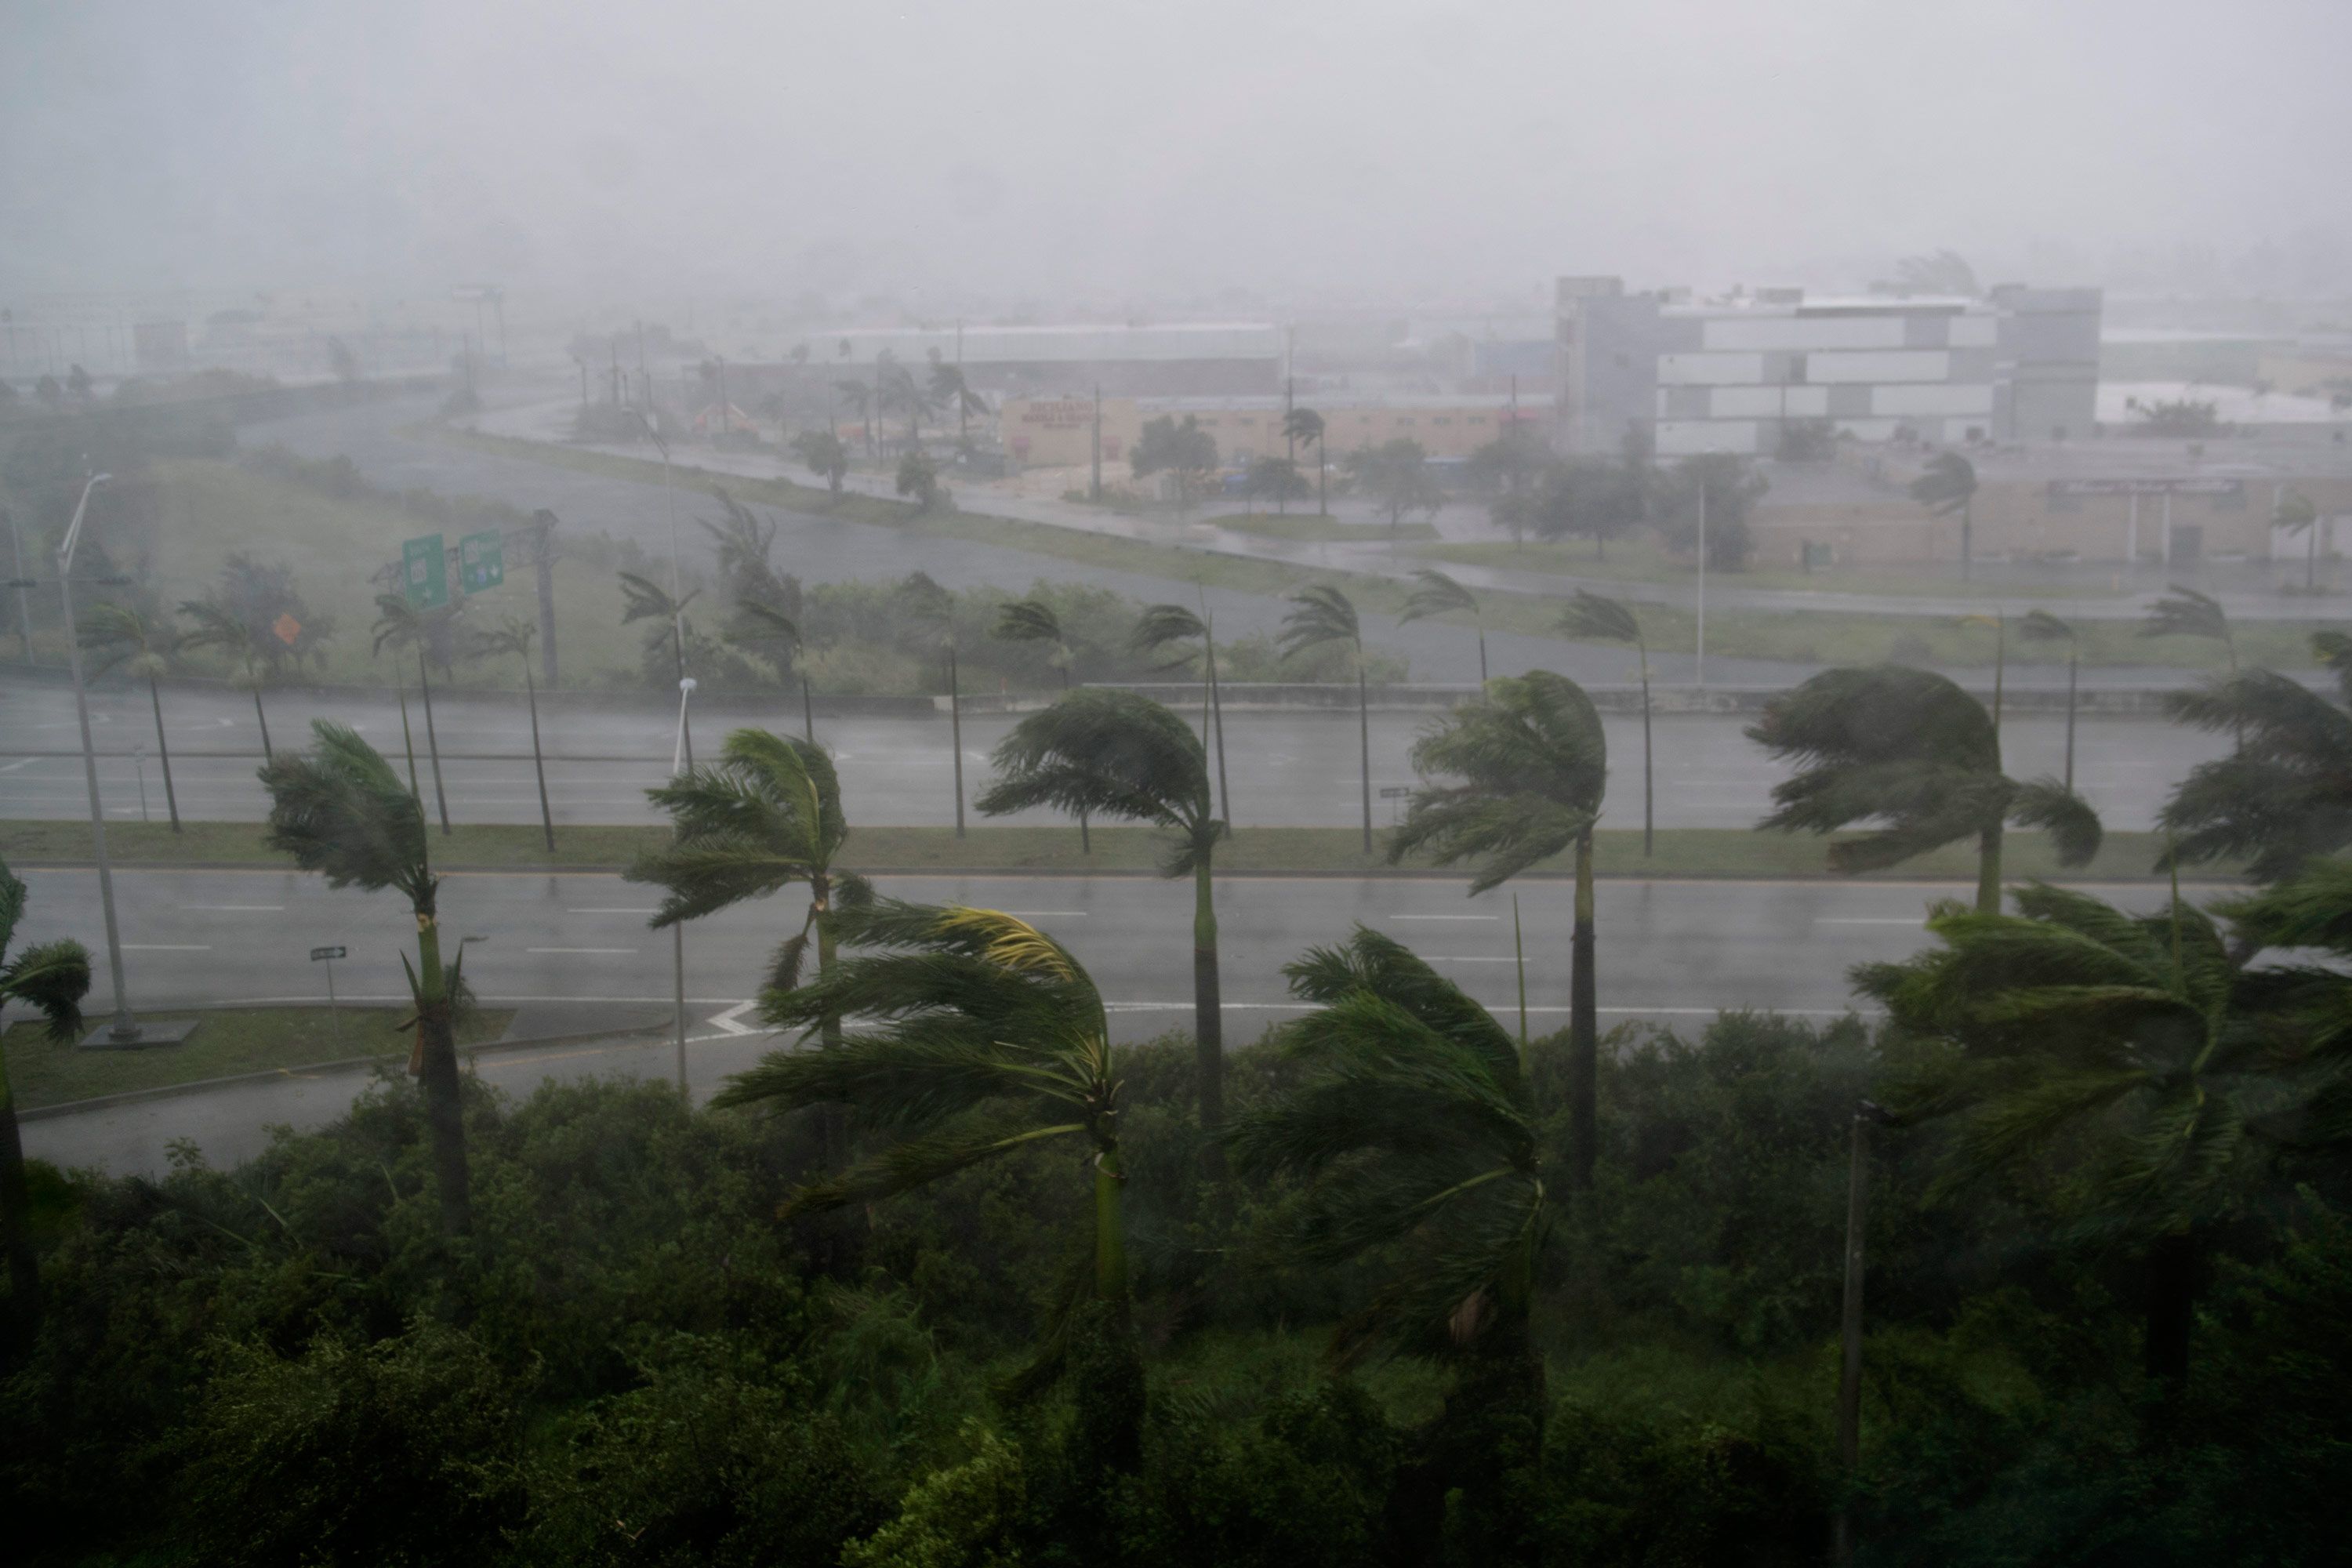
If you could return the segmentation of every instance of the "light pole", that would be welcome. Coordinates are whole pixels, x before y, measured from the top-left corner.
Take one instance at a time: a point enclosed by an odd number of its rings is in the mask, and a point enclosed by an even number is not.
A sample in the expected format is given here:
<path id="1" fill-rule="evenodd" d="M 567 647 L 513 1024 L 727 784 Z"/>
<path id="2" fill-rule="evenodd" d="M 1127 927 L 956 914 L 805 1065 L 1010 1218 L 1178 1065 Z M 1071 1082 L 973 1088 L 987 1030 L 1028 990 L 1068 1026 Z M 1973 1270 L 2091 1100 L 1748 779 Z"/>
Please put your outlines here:
<path id="1" fill-rule="evenodd" d="M 691 1105 L 687 1064 L 687 1006 L 683 952 L 683 920 L 672 923 L 674 948 L 676 1069 L 681 1095 Z M 679 679 L 680 701 L 673 759 L 673 779 L 693 765 L 688 722 L 688 703 L 697 683 L 691 677 Z"/>

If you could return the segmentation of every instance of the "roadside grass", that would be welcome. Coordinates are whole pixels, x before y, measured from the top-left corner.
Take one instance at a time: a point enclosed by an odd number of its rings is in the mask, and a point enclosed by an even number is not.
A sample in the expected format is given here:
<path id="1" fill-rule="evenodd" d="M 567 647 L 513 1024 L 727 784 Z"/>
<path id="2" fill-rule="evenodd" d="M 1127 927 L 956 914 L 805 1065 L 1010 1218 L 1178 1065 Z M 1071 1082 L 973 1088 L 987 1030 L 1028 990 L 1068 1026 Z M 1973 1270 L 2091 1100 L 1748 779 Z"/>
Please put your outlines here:
<path id="1" fill-rule="evenodd" d="M 1434 540 L 1439 536 L 1433 525 L 1424 522 L 1403 523 L 1393 529 L 1386 523 L 1349 521 L 1310 514 L 1246 513 L 1208 517 L 1200 521 L 1213 526 L 1262 537 L 1301 542 L 1406 542 Z"/>
<path id="2" fill-rule="evenodd" d="M 410 1016 L 408 1008 L 343 1005 L 336 1017 L 322 1005 L 188 1010 L 145 1015 L 152 1019 L 198 1017 L 201 1025 L 183 1045 L 140 1050 L 83 1049 L 69 1042 L 51 1042 L 38 1021 L 18 1021 L 0 1036 L 9 1079 L 19 1108 L 32 1108 L 254 1072 L 287 1070 L 373 1056 L 389 1063 L 405 1063 L 411 1035 L 394 1027 Z M 512 1019 L 512 1009 L 483 1007 L 460 1019 L 457 1041 L 461 1047 L 495 1041 Z"/>
<path id="3" fill-rule="evenodd" d="M 1075 825 L 973 826 L 961 840 L 946 826 L 854 827 L 843 856 L 846 865 L 877 874 L 940 871 L 1150 872 L 1157 870 L 1167 839 L 1152 828 L 1101 824 L 1092 829 L 1093 854 L 1082 855 Z M 1654 855 L 1643 857 L 1639 828 L 1612 828 L 1596 833 L 1596 868 L 1603 877 L 1840 879 L 1827 868 L 1824 840 L 1734 828 L 1666 828 L 1656 833 Z M 615 869 L 666 840 L 667 829 L 652 826 L 561 826 L 554 856 L 548 855 L 536 825 L 465 825 L 432 841 L 436 863 L 447 869 Z M 1437 869 L 1421 858 L 1392 868 L 1386 860 L 1387 828 L 1376 830 L 1374 853 L 1365 855 L 1358 827 L 1242 827 L 1217 849 L 1217 869 L 1231 874 L 1381 875 L 1430 873 Z M 260 824 L 190 822 L 177 837 L 163 824 L 110 824 L 108 847 L 115 865 L 288 866 L 286 858 L 265 848 Z M 2004 869 L 2011 881 L 2040 877 L 2070 881 L 2153 880 L 2162 837 L 2154 833 L 2111 832 L 2094 864 L 2074 871 L 2060 868 L 2039 835 L 2014 832 L 2007 839 Z M 0 821 L 0 858 L 17 866 L 85 864 L 90 852 L 87 826 L 74 821 Z M 1969 882 L 1976 875 L 1973 847 L 1957 844 L 1862 880 Z M 2205 867 L 2189 873 L 2209 882 L 2232 880 L 2233 867 Z M 1537 876 L 1565 876 L 1571 869 L 1564 858 L 1535 867 Z"/>
<path id="4" fill-rule="evenodd" d="M 1531 542 L 1520 547 L 1507 541 L 1450 542 L 1420 549 L 1418 555 L 1446 562 L 1624 582 L 1690 583 L 1696 574 L 1687 558 L 1674 556 L 1654 536 L 1611 542 L 1605 558 L 1597 558 L 1591 542 Z M 2122 597 L 2125 591 L 2093 583 L 1962 580 L 1956 577 L 1921 571 L 1843 566 L 1808 572 L 1782 565 L 1757 566 L 1717 579 L 1747 587 L 1847 593 L 1886 596 L 1971 597 L 1997 600 L 2045 597 L 2088 598 Z"/>

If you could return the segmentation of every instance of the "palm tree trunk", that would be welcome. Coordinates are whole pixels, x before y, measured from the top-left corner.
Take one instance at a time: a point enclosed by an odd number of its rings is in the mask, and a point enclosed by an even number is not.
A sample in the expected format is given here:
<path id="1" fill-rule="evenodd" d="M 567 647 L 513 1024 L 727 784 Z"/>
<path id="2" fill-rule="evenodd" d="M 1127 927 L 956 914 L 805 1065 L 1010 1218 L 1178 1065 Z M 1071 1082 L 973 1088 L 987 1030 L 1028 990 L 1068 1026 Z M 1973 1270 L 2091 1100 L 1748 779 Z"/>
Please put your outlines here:
<path id="1" fill-rule="evenodd" d="M 405 703 L 404 682 L 396 681 L 396 689 L 403 723 L 404 744 L 411 786 L 412 798 L 419 799 L 421 810 L 421 794 L 415 760 L 412 731 Z"/>
<path id="2" fill-rule="evenodd" d="M 1371 795 L 1369 773 L 1369 712 L 1364 663 L 1361 649 L 1359 645 L 1356 658 L 1360 700 L 1360 752 L 1362 816 L 1362 848 L 1367 857 L 1372 852 Z"/>
<path id="3" fill-rule="evenodd" d="M 1091 856 L 1089 812 L 1082 806 L 1077 814 L 1081 835 L 1082 856 Z M 1073 684 L 1072 662 L 1066 661 L 1061 668 L 1066 696 L 1071 689 Z M 1065 648 L 1066 660 L 1067 652 Z"/>
<path id="4" fill-rule="evenodd" d="M 1578 837 L 1575 854 L 1575 911 L 1571 942 L 1570 1067 L 1569 1073 L 1570 1182 L 1573 1190 L 1589 1191 L 1592 1185 L 1597 1155 L 1597 1003 L 1595 975 L 1594 895 L 1591 834 L 1590 829 Z"/>
<path id="5" fill-rule="evenodd" d="M 2315 593 L 2315 566 L 2318 524 L 2315 519 L 2307 531 L 2309 538 L 2306 572 L 2306 594 Z"/>
<path id="6" fill-rule="evenodd" d="M 265 752 L 265 763 L 274 761 L 274 755 L 261 697 L 260 681 L 249 657 L 247 662 L 248 679 L 257 712 L 257 719 Z"/>
<path id="7" fill-rule="evenodd" d="M 2200 1263 L 2200 1248 L 2193 1234 L 2180 1233 L 2158 1237 L 2148 1251 L 2144 1356 L 2147 1375 L 2168 1385 L 2168 1392 L 2177 1392 L 2189 1372 L 2189 1342 Z"/>
<path id="8" fill-rule="evenodd" d="M 1960 552 L 1963 580 L 1969 581 L 1972 572 L 1972 498 L 1963 500 L 1962 512 L 1962 533 Z"/>
<path id="9" fill-rule="evenodd" d="M 1324 449 L 1324 442 L 1318 440 L 1318 515 L 1328 517 L 1328 456 Z"/>
<path id="10" fill-rule="evenodd" d="M 803 669 L 801 681 L 803 697 L 804 735 L 811 746 L 814 744 L 813 705 L 809 678 Z"/>
<path id="11" fill-rule="evenodd" d="M 1979 863 L 1976 911 L 1980 914 L 2000 914 L 2001 907 L 2002 873 L 2001 868 L 2003 825 L 1997 819 L 1982 830 L 1979 838 Z"/>
<path id="12" fill-rule="evenodd" d="M 527 652 L 523 659 L 533 747 L 534 763 L 546 847 L 551 855 L 555 849 L 551 810 L 544 772 L 540 729 L 536 710 L 535 689 Z"/>
<path id="13" fill-rule="evenodd" d="M 461 1089 L 455 1051 L 453 1010 L 445 984 L 436 914 L 429 902 L 417 907 L 419 962 L 418 1047 L 410 1069 L 419 1077 L 444 1227 L 451 1235 L 465 1235 L 470 1230 L 469 1172 L 464 1140 Z"/>
<path id="14" fill-rule="evenodd" d="M 10 1305 L 14 1321 L 7 1325 L 11 1334 L 11 1348 L 28 1344 L 37 1328 L 40 1311 L 40 1285 L 37 1261 L 29 1235 L 29 1204 L 25 1177 L 19 1129 L 4 1058 L 0 1058 L 0 1231 L 4 1231 L 11 1287 Z"/>
<path id="15" fill-rule="evenodd" d="M 1644 807 L 1643 854 L 1646 858 L 1653 855 L 1654 828 L 1652 710 L 1645 643 L 1640 646 L 1640 669 L 1642 685 L 1644 744 Z"/>
<path id="16" fill-rule="evenodd" d="M 2069 793 L 2073 792 L 2074 781 L 2076 701 L 2079 654 L 2079 646 L 2070 645 L 2069 680 L 2067 694 L 2064 766 L 2064 784 Z"/>
<path id="17" fill-rule="evenodd" d="M 150 676 L 151 697 L 157 733 L 161 770 L 167 798 L 167 806 L 172 830 L 175 835 L 181 833 L 181 824 L 176 806 L 176 800 L 166 736 L 161 712 L 159 686 L 156 678 Z"/>
<path id="18" fill-rule="evenodd" d="M 951 645 L 948 650 L 948 668 L 950 689 L 951 749 L 955 801 L 955 835 L 958 839 L 965 838 L 965 808 L 961 761 L 960 697 L 960 679 L 955 650 Z"/>
<path id="19" fill-rule="evenodd" d="M 1482 695 L 1489 679 L 1487 647 L 1482 625 L 1477 629 L 1477 640 L 1479 658 L 1480 677 L 1480 684 Z"/>
<path id="20" fill-rule="evenodd" d="M 1220 816 L 1225 826 L 1225 833 L 1229 836 L 1233 828 L 1222 721 L 1221 689 L 1214 655 L 1213 626 L 1204 628 L 1204 641 L 1215 742 Z"/>
<path id="21" fill-rule="evenodd" d="M 429 677 L 424 650 L 421 645 L 418 649 L 421 689 L 428 737 L 428 749 L 431 769 L 436 781 L 436 803 L 441 831 L 445 837 L 451 833 L 441 770 L 437 751 L 437 741 L 430 697 Z"/>
<path id="22" fill-rule="evenodd" d="M 1094 1192 L 1095 1221 L 1095 1294 L 1105 1304 L 1124 1304 L 1128 1292 L 1128 1280 L 1119 1188 L 1125 1184 L 1120 1152 L 1115 1141 L 1098 1151 L 1095 1163 Z"/>
<path id="23" fill-rule="evenodd" d="M 1214 909 L 1212 862 L 1207 844 L 1196 850 L 1195 880 L 1196 903 L 1193 925 L 1193 963 L 1195 988 L 1196 1089 L 1200 1124 L 1210 1141 L 1208 1161 L 1212 1173 L 1222 1179 L 1223 1169 L 1222 1144 L 1215 1141 L 1223 1124 L 1223 1079 L 1222 1006 L 1218 949 L 1218 926 Z"/>

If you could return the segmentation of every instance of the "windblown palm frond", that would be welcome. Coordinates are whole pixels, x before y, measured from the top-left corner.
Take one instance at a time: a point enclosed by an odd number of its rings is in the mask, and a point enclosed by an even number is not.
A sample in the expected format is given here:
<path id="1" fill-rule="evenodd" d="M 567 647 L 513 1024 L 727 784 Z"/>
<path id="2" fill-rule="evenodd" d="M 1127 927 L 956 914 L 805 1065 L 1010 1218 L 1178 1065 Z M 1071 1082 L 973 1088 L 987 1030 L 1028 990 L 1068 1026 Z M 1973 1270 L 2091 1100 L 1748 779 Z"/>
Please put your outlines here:
<path id="1" fill-rule="evenodd" d="M 624 594 L 623 625 L 651 617 L 671 621 L 699 595 L 700 589 L 688 590 L 680 597 L 673 597 L 668 591 L 643 574 L 623 571 L 618 576 Z"/>
<path id="2" fill-rule="evenodd" d="M 1973 465 L 1964 456 L 1954 452 L 1940 452 L 1928 459 L 1922 473 L 1907 487 L 1910 497 L 1937 515 L 1948 515 L 1963 509 L 1977 491 L 1978 483 Z"/>
<path id="3" fill-rule="evenodd" d="M 2140 631 L 2143 637 L 2178 636 L 2196 637 L 2229 642 L 2231 635 L 2226 614 L 2217 600 L 2199 591 L 2177 584 L 2169 585 L 2167 594 L 2155 602 Z"/>
<path id="4" fill-rule="evenodd" d="M 2029 611 L 2018 623 L 2021 637 L 2025 640 L 2040 642 L 2074 641 L 2077 634 L 2070 625 L 2043 609 L 2037 608 Z"/>
<path id="5" fill-rule="evenodd" d="M 1447 574 L 1435 568 L 1418 568 L 1412 575 L 1415 584 L 1408 595 L 1404 609 L 1399 618 L 1404 622 L 1456 612 L 1477 613 L 1478 602 L 1471 592 Z"/>
<path id="6" fill-rule="evenodd" d="M 177 611 L 194 625 L 179 637 L 178 646 L 184 650 L 221 650 L 249 660 L 257 640 L 256 631 L 249 624 L 226 606 L 207 599 L 183 600 Z"/>
<path id="7" fill-rule="evenodd" d="M 168 626 L 151 623 L 136 607 L 110 601 L 100 601 L 80 607 L 79 642 L 86 652 L 93 656 L 85 671 L 93 678 L 122 666 L 130 675 L 144 679 L 165 673 L 178 641 Z"/>
<path id="8" fill-rule="evenodd" d="M 1002 607 L 992 635 L 1002 640 L 1022 642 L 1042 642 L 1059 646 L 1065 642 L 1063 628 L 1051 605 L 1039 597 L 1007 602 Z"/>
<path id="9" fill-rule="evenodd" d="M 271 848 L 289 854 L 302 869 L 323 873 L 331 888 L 398 889 L 420 909 L 429 909 L 437 880 L 429 870 L 425 824 L 421 805 L 383 757 L 348 727 L 320 719 L 312 722 L 314 743 L 310 752 L 280 752 L 258 771 L 272 801 L 266 839 Z"/>
<path id="10" fill-rule="evenodd" d="M 1417 741 L 1411 756 L 1423 775 L 1456 775 L 1462 784 L 1426 786 L 1414 792 L 1406 819 L 1390 843 L 1391 864 L 1415 853 L 1432 853 L 1442 865 L 1479 858 L 1470 891 L 1482 892 L 1540 860 L 1563 852 L 1591 828 L 1600 811 L 1606 778 L 1606 743 L 1597 712 L 1581 687 L 1550 671 L 1490 681 L 1488 703 L 1457 710 Z"/>
<path id="11" fill-rule="evenodd" d="M 89 990 L 91 975 L 88 951 L 78 942 L 63 939 L 17 951 L 0 969 L 0 1004 L 14 1003 L 32 1007 L 45 1017 L 47 1037 L 54 1041 L 69 1040 L 81 1027 L 80 1002 Z M 0 954 L 6 953 L 24 912 L 27 896 L 26 886 L 5 864 L 0 864 Z"/>
<path id="12" fill-rule="evenodd" d="M 1643 640 L 1640 626 L 1631 608 L 1626 604 L 1580 588 L 1558 623 L 1562 633 L 1572 637 L 1599 639 L 1638 644 Z"/>
<path id="13" fill-rule="evenodd" d="M 1336 586 L 1317 584 L 1288 596 L 1292 608 L 1285 615 L 1276 642 L 1281 658 L 1288 658 L 1315 647 L 1336 641 L 1350 644 L 1360 655 L 1361 642 L 1359 617 L 1350 599 Z"/>
<path id="14" fill-rule="evenodd" d="M 2167 705 L 2175 721 L 2209 731 L 2235 731 L 2242 740 L 2233 754 L 2197 765 L 2175 789 L 2159 819 L 2174 837 L 2172 854 L 2184 863 L 2243 857 L 2256 880 L 2274 881 L 2291 875 L 2306 860 L 2352 846 L 2352 715 L 2292 679 L 2258 668 L 2216 679 L 2192 689 L 2168 695 Z M 2315 637 L 2315 647 L 2326 659 L 2333 646 Z"/>
<path id="15" fill-rule="evenodd" d="M 1190 871 L 1194 840 L 1215 834 L 1205 752 L 1197 735 L 1171 709 L 1140 693 L 1105 688 L 1083 688 L 1021 721 L 991 754 L 998 776 L 977 802 L 982 815 L 996 816 L 1040 806 L 1149 823 L 1183 833 L 1188 853 L 1165 871 L 1171 876 Z"/>
<path id="16" fill-rule="evenodd" d="M 1132 652 L 1154 655 L 1172 643 L 1198 641 L 1205 645 L 1209 631 L 1200 616 L 1186 607 L 1172 604 L 1159 604 L 1147 606 L 1140 614 L 1129 643 Z M 1162 671 L 1181 668 L 1193 662 L 1190 651 L 1159 667 Z"/>

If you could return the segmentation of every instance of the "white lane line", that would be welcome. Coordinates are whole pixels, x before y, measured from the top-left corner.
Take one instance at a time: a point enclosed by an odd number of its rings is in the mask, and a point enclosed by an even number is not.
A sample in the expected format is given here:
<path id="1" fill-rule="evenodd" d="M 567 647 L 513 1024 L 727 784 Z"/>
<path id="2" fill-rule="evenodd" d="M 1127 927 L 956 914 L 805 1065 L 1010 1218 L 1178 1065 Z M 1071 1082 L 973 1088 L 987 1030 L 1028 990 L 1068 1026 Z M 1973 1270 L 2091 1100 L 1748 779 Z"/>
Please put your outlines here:
<path id="1" fill-rule="evenodd" d="M 1918 916 L 1898 917 L 1816 917 L 1815 923 L 1838 924 L 1924 926 L 1927 918 L 1924 913 Z"/>
<path id="2" fill-rule="evenodd" d="M 43 759 L 29 757 L 0 767 L 0 773 L 13 773 Z"/>
<path id="3" fill-rule="evenodd" d="M 185 904 L 180 907 L 191 911 L 225 912 L 283 912 L 286 907 L 281 905 L 208 904 Z"/>
<path id="4" fill-rule="evenodd" d="M 565 912 L 574 914 L 616 914 L 647 916 L 655 915 L 658 910 L 652 907 L 583 907 L 568 909 Z"/>
<path id="5" fill-rule="evenodd" d="M 639 951 L 635 947 L 531 947 L 525 950 L 528 953 L 538 954 L 619 955 L 632 955 Z"/>
<path id="6" fill-rule="evenodd" d="M 184 952 L 198 952 L 212 951 L 210 944 L 173 944 L 125 942 L 121 945 L 124 951 Z"/>
<path id="7" fill-rule="evenodd" d="M 1499 921 L 1499 915 L 1470 914 L 1425 914 L 1392 913 L 1385 918 L 1397 921 Z"/>

